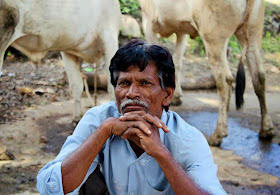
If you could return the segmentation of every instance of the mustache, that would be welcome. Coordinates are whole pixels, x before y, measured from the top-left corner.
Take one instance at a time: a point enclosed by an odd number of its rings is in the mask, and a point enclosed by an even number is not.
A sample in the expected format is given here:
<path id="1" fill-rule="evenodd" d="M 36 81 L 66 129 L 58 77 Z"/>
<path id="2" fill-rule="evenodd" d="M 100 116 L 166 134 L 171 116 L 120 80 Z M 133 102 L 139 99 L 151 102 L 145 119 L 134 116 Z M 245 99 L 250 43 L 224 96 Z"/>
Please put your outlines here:
<path id="1" fill-rule="evenodd" d="M 148 104 L 144 102 L 137 99 L 131 99 L 127 100 L 125 102 L 121 103 L 121 110 L 125 107 L 130 104 L 137 104 L 142 106 L 146 108 L 148 108 Z"/>

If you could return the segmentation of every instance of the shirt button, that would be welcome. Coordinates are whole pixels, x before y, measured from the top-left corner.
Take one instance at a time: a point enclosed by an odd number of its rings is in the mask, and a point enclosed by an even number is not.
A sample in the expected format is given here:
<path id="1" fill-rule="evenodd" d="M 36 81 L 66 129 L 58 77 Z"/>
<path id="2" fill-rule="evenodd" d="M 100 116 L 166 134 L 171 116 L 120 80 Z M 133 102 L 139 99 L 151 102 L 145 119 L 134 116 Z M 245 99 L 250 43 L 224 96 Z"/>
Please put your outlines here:
<path id="1" fill-rule="evenodd" d="M 145 166 L 147 162 L 146 160 L 142 160 L 141 163 L 142 166 Z"/>

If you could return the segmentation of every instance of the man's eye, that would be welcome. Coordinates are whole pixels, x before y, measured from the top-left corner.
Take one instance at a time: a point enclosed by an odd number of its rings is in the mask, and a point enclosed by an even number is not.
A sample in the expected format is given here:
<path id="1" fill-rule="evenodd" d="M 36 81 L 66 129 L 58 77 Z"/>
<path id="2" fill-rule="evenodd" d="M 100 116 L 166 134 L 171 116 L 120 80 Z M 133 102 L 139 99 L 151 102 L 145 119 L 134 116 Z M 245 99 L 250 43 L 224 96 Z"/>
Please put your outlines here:
<path id="1" fill-rule="evenodd" d="M 123 81 L 118 84 L 120 85 L 127 85 L 129 83 L 127 81 Z"/>
<path id="2" fill-rule="evenodd" d="M 143 84 L 146 85 L 150 85 L 153 84 L 147 81 L 143 81 Z"/>

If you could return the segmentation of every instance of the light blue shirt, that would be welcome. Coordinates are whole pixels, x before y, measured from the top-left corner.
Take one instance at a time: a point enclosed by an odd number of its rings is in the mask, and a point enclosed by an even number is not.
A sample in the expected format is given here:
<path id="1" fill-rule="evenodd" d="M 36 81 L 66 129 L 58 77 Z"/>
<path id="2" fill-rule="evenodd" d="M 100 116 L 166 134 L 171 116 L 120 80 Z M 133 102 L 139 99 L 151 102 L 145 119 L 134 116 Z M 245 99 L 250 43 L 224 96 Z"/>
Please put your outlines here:
<path id="1" fill-rule="evenodd" d="M 83 182 L 79 187 L 69 194 L 78 194 L 79 189 L 96 167 L 99 162 L 110 194 L 114 195 L 131 194 L 148 195 L 167 194 L 169 195 L 174 193 L 164 174 L 156 161 L 144 152 L 138 159 L 128 141 L 122 139 L 118 136 L 111 136 L 106 142 L 102 149 L 92 163 Z M 160 128 L 160 136 L 161 140 L 171 153 L 175 159 L 195 182 L 202 188 L 210 193 L 215 195 L 226 194 L 221 185 L 217 177 L 217 167 L 214 163 L 211 151 L 206 140 L 200 131 L 186 123 L 179 115 L 171 111 L 167 112 L 163 111 L 161 119 L 167 126 L 171 132 L 166 133 Z M 61 165 L 64 158 L 78 148 L 93 131 L 105 120 L 110 117 L 121 117 L 114 102 L 110 102 L 90 109 L 83 117 L 77 126 L 73 134 L 68 137 L 57 157 L 51 162 L 45 165 L 38 174 L 37 179 L 37 187 L 40 194 L 64 194 L 62 184 Z"/>

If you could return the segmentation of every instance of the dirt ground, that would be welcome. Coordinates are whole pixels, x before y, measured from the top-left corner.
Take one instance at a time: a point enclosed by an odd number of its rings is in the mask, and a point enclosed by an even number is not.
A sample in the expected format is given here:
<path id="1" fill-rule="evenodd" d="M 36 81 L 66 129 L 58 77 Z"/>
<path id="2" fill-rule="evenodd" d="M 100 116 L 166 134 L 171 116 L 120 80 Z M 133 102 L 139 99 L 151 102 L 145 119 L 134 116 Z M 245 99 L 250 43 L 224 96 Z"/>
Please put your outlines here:
<path id="1" fill-rule="evenodd" d="M 38 67 L 38 74 L 32 74 L 35 68 L 30 61 L 20 61 L 11 59 L 7 59 L 4 64 L 2 77 L 0 77 L 0 137 L 8 148 L 15 156 L 15 160 L 11 161 L 0 161 L 0 194 L 38 194 L 36 187 L 36 176 L 41 167 L 54 158 L 57 154 L 66 138 L 74 129 L 71 118 L 73 102 L 68 93 L 68 84 L 64 74 L 63 64 L 59 58 L 53 58 L 51 59 L 46 59 L 42 65 Z M 218 176 L 225 190 L 230 194 L 280 194 L 280 186 L 279 177 L 258 171 L 242 164 L 242 157 L 235 155 L 233 151 L 227 150 L 223 150 L 217 147 L 211 147 L 215 161 L 219 167 Z M 267 75 L 267 98 L 268 106 L 275 128 L 277 135 L 271 141 L 280 145 L 280 69 L 271 63 L 272 56 L 266 55 L 264 59 L 264 65 Z M 207 110 L 213 110 L 217 111 L 218 97 L 215 90 L 194 90 L 190 91 L 184 91 L 183 105 L 179 107 L 171 107 L 171 109 L 177 111 L 186 110 L 190 111 Z M 260 116 L 259 111 L 259 104 L 254 94 L 250 80 L 249 74 L 247 74 L 247 87 L 245 97 L 245 105 L 242 111 L 236 112 L 234 106 L 234 97 L 232 94 L 230 109 L 230 114 L 242 117 L 245 121 L 247 120 L 254 124 L 258 125 Z M 186 56 L 184 63 L 184 73 L 185 77 L 201 76 L 210 74 L 210 69 L 205 58 L 196 58 L 192 56 Z M 99 90 L 98 95 L 98 104 L 108 101 L 108 97 L 105 91 Z M 82 100 L 83 111 L 85 112 L 90 106 L 85 94 Z M 231 68 L 234 73 L 236 68 L 232 63 Z"/>

